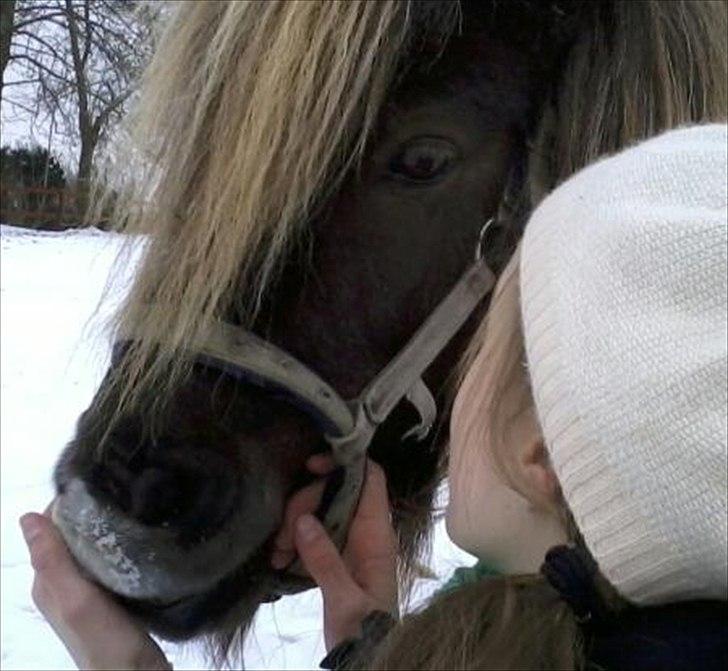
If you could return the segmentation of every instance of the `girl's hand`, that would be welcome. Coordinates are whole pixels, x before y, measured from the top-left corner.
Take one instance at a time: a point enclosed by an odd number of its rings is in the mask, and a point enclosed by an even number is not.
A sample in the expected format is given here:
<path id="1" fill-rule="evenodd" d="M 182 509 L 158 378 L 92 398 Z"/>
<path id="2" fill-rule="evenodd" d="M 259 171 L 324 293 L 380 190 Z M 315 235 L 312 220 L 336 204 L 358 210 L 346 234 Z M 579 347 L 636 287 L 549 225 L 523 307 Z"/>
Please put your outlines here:
<path id="1" fill-rule="evenodd" d="M 398 597 L 396 572 L 397 541 L 391 522 L 385 475 L 378 465 L 368 459 L 366 476 L 359 504 L 349 528 L 346 547 L 342 557 L 321 524 L 311 512 L 316 509 L 323 487 L 323 480 L 300 490 L 289 501 L 281 530 L 277 536 L 271 562 L 274 568 L 283 568 L 294 558 L 296 550 L 305 568 L 321 588 L 324 608 L 324 629 L 326 648 L 330 650 L 343 640 L 361 635 L 361 621 L 375 609 L 397 615 Z M 318 455 L 309 459 L 308 466 L 313 473 L 324 474 L 334 469 L 330 458 Z"/>
<path id="2" fill-rule="evenodd" d="M 138 669 L 165 670 L 173 668 L 159 647 L 141 627 L 118 605 L 97 586 L 82 577 L 68 551 L 62 538 L 49 517 L 48 509 L 44 515 L 29 512 L 20 519 L 21 528 L 30 552 L 31 562 L 36 573 L 31 594 L 36 606 L 48 621 L 71 655 L 79 669 Z"/>

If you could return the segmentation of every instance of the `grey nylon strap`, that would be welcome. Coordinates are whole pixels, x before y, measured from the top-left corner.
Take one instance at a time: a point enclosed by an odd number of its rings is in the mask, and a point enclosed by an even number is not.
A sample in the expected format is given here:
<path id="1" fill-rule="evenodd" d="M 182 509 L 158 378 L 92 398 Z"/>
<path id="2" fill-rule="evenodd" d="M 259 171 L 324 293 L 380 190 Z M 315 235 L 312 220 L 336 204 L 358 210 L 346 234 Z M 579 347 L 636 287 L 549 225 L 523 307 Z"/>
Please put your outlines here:
<path id="1" fill-rule="evenodd" d="M 378 426 L 385 421 L 398 403 L 405 397 L 419 412 L 420 422 L 404 435 L 425 439 L 436 418 L 437 408 L 431 393 L 421 378 L 423 374 L 494 286 L 495 278 L 481 254 L 482 240 L 492 220 L 488 220 L 480 232 L 475 261 L 405 346 L 367 386 L 357 398 L 349 401 L 342 399 L 335 390 L 305 365 L 283 350 L 243 329 L 224 322 L 214 323 L 205 334 L 189 346 L 197 361 L 233 376 L 289 397 L 295 405 L 313 416 L 324 429 L 335 462 L 344 469 L 343 483 L 325 514 L 323 522 L 336 545 L 343 548 L 350 519 L 356 507 L 364 478 L 367 450 Z M 279 594 L 298 592 L 310 583 L 301 581 L 302 569 L 297 561 L 271 582 L 270 591 Z"/>
<path id="2" fill-rule="evenodd" d="M 246 330 L 224 322 L 215 322 L 204 336 L 192 344 L 197 360 L 237 377 L 241 377 L 265 388 L 286 393 L 298 404 L 303 402 L 305 410 L 314 415 L 324 427 L 327 433 L 335 436 L 346 435 L 353 430 L 354 424 L 352 413 L 347 403 L 341 399 L 334 389 L 306 366 L 286 352 Z"/>
<path id="3" fill-rule="evenodd" d="M 493 287 L 495 278 L 480 254 L 481 241 L 490 221 L 482 229 L 474 263 L 398 354 L 369 384 L 356 400 L 346 402 L 312 371 L 286 353 L 245 331 L 226 324 L 217 324 L 205 342 L 199 343 L 199 352 L 244 370 L 289 391 L 306 405 L 327 418 L 337 431 L 326 435 L 336 464 L 344 468 L 343 483 L 326 511 L 323 522 L 334 542 L 340 547 L 344 546 L 349 522 L 357 504 L 364 478 L 366 452 L 378 426 L 385 421 L 397 404 L 405 397 L 415 406 L 420 416 L 419 424 L 406 433 L 405 438 L 413 434 L 419 441 L 425 438 L 436 418 L 437 408 L 431 393 L 422 380 L 422 375 Z M 278 594 L 299 591 L 301 585 L 282 576 L 270 586 L 270 591 Z M 286 569 L 287 576 L 299 576 L 305 572 L 297 561 Z"/>

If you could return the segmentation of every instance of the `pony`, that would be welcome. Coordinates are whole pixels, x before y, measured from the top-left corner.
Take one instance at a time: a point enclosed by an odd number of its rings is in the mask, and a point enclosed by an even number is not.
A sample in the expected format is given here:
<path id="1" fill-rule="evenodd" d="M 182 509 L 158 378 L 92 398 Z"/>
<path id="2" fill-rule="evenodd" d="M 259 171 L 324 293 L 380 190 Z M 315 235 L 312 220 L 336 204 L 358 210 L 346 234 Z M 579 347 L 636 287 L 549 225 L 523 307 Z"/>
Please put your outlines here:
<path id="1" fill-rule="evenodd" d="M 467 270 L 477 246 L 488 268 L 497 274 L 514 248 L 530 210 L 563 179 L 602 156 L 677 125 L 726 118 L 726 4 L 719 2 L 524 0 L 479 2 L 399 1 L 183 2 L 173 9 L 141 84 L 138 104 L 116 153 L 117 182 L 97 200 L 132 242 L 140 232 L 147 241 L 131 287 L 112 324 L 113 362 L 56 466 L 54 517 L 78 562 L 153 632 L 176 641 L 206 634 L 222 658 L 238 644 L 261 602 L 310 585 L 289 571 L 274 575 L 267 558 L 288 497 L 309 480 L 303 464 L 310 455 L 332 448 L 322 418 L 300 398 L 205 353 L 213 333 L 244 334 L 280 368 L 301 364 L 341 399 L 355 399 L 409 341 Z M 407 396 L 396 403 L 371 436 L 368 453 L 386 472 L 401 553 L 401 580 L 406 588 L 427 548 L 434 494 L 443 473 L 453 369 L 489 303 L 483 291 Z M 434 428 L 418 426 L 437 407 Z M 328 498 L 337 499 L 340 482 L 332 485 Z"/>

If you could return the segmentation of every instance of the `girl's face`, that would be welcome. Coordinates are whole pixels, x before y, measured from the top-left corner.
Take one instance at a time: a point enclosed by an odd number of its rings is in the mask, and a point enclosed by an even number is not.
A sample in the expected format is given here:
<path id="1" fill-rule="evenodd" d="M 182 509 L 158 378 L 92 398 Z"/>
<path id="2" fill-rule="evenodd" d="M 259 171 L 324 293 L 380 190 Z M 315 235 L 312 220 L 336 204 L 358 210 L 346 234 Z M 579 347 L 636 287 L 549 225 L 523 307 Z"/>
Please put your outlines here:
<path id="1" fill-rule="evenodd" d="M 449 476 L 449 501 L 446 518 L 448 533 L 457 545 L 505 573 L 537 573 L 548 548 L 566 542 L 567 538 L 558 509 L 558 484 L 549 464 L 533 402 L 522 403 L 528 383 L 525 366 L 518 366 L 518 373 L 506 385 L 496 388 L 502 396 L 497 404 L 484 403 L 496 389 L 488 354 L 492 350 L 488 341 L 491 331 L 486 331 L 484 345 L 468 372 L 458 392 L 452 413 Z M 488 417 L 488 406 L 497 406 L 500 417 Z"/>

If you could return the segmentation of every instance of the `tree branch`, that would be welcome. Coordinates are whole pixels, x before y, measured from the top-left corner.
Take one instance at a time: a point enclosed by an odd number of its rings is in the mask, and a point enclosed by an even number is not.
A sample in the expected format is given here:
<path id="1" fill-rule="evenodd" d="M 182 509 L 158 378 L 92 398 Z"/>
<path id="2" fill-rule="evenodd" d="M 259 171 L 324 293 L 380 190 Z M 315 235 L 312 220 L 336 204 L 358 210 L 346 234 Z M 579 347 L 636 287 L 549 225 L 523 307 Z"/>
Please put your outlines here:
<path id="1" fill-rule="evenodd" d="M 153 30 L 148 24 L 159 14 L 155 9 L 143 14 L 136 11 L 136 3 L 107 0 L 19 0 L 12 54 L 18 68 L 13 90 L 17 94 L 17 110 L 29 113 L 33 124 L 52 119 L 69 134 L 81 140 L 82 154 L 78 165 L 87 177 L 95 146 L 108 133 L 108 129 L 123 113 L 124 107 L 134 90 L 133 81 L 148 53 Z"/>
<path id="2" fill-rule="evenodd" d="M 35 16 L 35 17 L 15 22 L 14 27 L 15 30 L 23 29 L 31 25 L 41 22 L 49 21 L 57 17 L 62 17 L 64 13 L 57 11 L 51 14 Z"/>
<path id="3" fill-rule="evenodd" d="M 39 83 L 41 80 L 38 78 L 31 79 L 19 80 L 15 81 L 5 82 L 3 84 L 4 87 L 16 86 L 34 83 Z"/>
<path id="4" fill-rule="evenodd" d="M 28 31 L 22 30 L 18 30 L 15 34 L 23 36 L 30 40 L 33 40 L 39 43 L 47 49 L 49 53 L 50 53 L 57 58 L 61 58 L 55 45 L 50 44 L 48 41 L 41 37 Z"/>
<path id="5" fill-rule="evenodd" d="M 73 83 L 72 81 L 54 71 L 50 68 L 35 58 L 26 54 L 11 54 L 11 59 L 18 61 L 27 61 L 37 69 L 65 83 Z"/>

